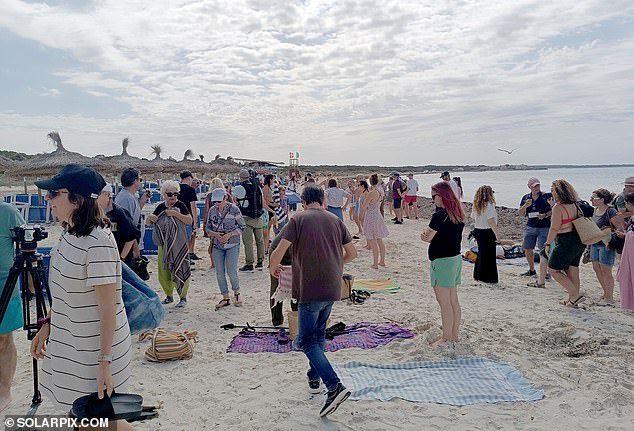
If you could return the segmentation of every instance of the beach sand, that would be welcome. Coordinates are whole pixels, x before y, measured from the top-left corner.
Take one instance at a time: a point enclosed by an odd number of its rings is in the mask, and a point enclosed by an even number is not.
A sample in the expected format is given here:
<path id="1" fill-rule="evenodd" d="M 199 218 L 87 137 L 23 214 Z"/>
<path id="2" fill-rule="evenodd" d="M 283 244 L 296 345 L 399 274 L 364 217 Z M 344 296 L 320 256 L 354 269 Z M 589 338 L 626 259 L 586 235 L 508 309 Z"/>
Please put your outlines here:
<path id="1" fill-rule="evenodd" d="M 360 256 L 344 270 L 362 279 L 394 279 L 403 289 L 395 295 L 374 295 L 363 304 L 336 303 L 330 322 L 395 322 L 416 332 L 416 337 L 369 350 L 347 349 L 327 354 L 332 363 L 342 364 L 352 360 L 382 364 L 476 355 L 512 364 L 537 388 L 545 391 L 545 399 L 535 402 L 510 402 L 459 407 L 403 401 L 347 401 L 328 419 L 319 419 L 323 396 L 307 394 L 306 359 L 301 352 L 245 354 L 225 352 L 237 330 L 222 330 L 219 326 L 225 323 L 271 325 L 268 303 L 269 277 L 267 270 L 240 275 L 244 306 L 213 310 L 220 297 L 214 273 L 206 257 L 207 239 L 197 241 L 197 255 L 206 258 L 196 263 L 186 310 L 169 308 L 162 326 L 170 329 L 199 331 L 199 340 L 192 360 L 158 364 L 148 362 L 142 357 L 148 343 L 134 341 L 130 391 L 144 395 L 146 405 L 160 405 L 160 418 L 134 425 L 143 430 L 187 430 L 210 429 L 235 430 L 488 430 L 629 430 L 634 429 L 634 375 L 631 371 L 634 358 L 634 314 L 615 308 L 597 306 L 602 291 L 589 264 L 581 267 L 582 289 L 587 298 L 587 310 L 564 307 L 558 303 L 566 294 L 555 282 L 547 282 L 547 289 L 526 288 L 527 278 L 517 275 L 527 267 L 499 265 L 500 279 L 506 289 L 491 289 L 472 282 L 473 265 L 464 262 L 459 296 L 462 306 L 461 342 L 452 352 L 429 344 L 440 335 L 440 313 L 429 282 L 427 247 L 418 236 L 429 220 L 407 220 L 401 225 L 387 224 L 391 234 L 386 240 L 387 268 L 371 269 L 372 252 L 363 248 L 364 240 L 356 241 Z M 15 334 L 19 357 L 13 392 L 14 398 L 5 414 L 24 414 L 28 409 L 32 395 L 31 364 L 26 336 L 21 332 Z M 151 256 L 151 286 L 164 296 L 156 278 L 156 256 Z M 61 413 L 46 399 L 37 413 L 44 414 Z M 50 228 L 50 238 L 43 245 L 54 245 L 60 232 L 59 226 Z M 583 357 L 570 357 L 572 346 L 583 343 Z M 354 232 L 353 222 L 346 220 L 349 229 Z M 614 293 L 618 301 L 618 283 Z"/>

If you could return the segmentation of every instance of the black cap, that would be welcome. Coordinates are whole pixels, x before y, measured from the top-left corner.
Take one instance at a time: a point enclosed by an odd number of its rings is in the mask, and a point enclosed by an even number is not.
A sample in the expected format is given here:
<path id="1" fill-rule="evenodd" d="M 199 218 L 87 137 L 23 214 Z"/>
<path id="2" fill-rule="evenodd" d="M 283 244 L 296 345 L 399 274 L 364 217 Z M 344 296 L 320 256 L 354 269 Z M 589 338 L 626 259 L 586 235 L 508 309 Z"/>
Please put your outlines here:
<path id="1" fill-rule="evenodd" d="M 445 171 L 441 174 L 440 178 L 442 178 L 446 176 L 449 176 L 450 175 L 449 171 Z"/>
<path id="2" fill-rule="evenodd" d="M 102 176 L 94 169 L 90 167 L 74 164 L 68 164 L 61 169 L 59 173 L 50 179 L 39 180 L 34 183 L 38 188 L 46 190 L 58 190 L 64 188 L 71 192 L 87 198 L 97 198 L 106 184 Z"/>
<path id="3" fill-rule="evenodd" d="M 180 178 L 183 179 L 190 177 L 194 178 L 193 177 L 193 175 L 190 171 L 186 170 L 180 173 Z"/>

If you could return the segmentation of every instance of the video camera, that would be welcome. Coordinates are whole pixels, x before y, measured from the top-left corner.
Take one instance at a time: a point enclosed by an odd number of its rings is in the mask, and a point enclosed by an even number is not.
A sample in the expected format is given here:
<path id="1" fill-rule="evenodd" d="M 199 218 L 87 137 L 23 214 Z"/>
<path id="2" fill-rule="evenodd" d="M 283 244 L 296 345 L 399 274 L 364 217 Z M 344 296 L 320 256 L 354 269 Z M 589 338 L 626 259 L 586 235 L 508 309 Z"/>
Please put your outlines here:
<path id="1" fill-rule="evenodd" d="M 47 238 L 49 233 L 40 225 L 29 225 L 25 224 L 25 225 L 18 226 L 10 229 L 12 233 L 12 238 L 16 245 L 16 252 L 23 251 L 36 251 L 37 247 L 37 242 Z"/>

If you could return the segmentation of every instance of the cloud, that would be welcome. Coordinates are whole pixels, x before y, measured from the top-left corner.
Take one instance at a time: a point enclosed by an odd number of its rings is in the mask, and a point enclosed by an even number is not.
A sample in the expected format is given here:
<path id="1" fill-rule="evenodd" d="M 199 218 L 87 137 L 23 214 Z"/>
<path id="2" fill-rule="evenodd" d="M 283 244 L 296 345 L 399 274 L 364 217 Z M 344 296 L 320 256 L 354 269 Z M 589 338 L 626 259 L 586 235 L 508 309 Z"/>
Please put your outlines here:
<path id="1" fill-rule="evenodd" d="M 63 93 L 61 91 L 53 88 L 49 89 L 48 89 L 40 93 L 39 95 L 43 97 L 50 97 L 54 98 L 59 96 Z"/>
<path id="2" fill-rule="evenodd" d="M 88 95 L 112 98 L 127 105 L 133 114 L 113 122 L 87 117 L 79 109 L 76 115 L 57 117 L 18 112 L 0 114 L 0 121 L 12 129 L 0 132 L 5 137 L 40 145 L 28 128 L 36 123 L 54 124 L 69 137 L 92 142 L 84 150 L 105 153 L 104 146 L 130 134 L 144 144 L 161 143 L 177 158 L 187 149 L 279 160 L 290 150 L 301 151 L 302 162 L 390 164 L 419 163 L 491 163 L 506 162 L 496 147 L 529 145 L 536 151 L 521 161 L 540 163 L 606 162 L 622 160 L 623 155 L 593 154 L 601 130 L 614 148 L 634 157 L 628 142 L 633 130 L 634 82 L 634 5 L 631 1 L 567 0 L 556 2 L 523 1 L 507 2 L 432 2 L 376 0 L 310 1 L 114 1 L 95 2 L 78 9 L 14 0 L 0 3 L 0 28 L 72 56 L 81 66 L 55 68 L 50 75 Z M 48 90 L 41 95 L 56 96 Z"/>

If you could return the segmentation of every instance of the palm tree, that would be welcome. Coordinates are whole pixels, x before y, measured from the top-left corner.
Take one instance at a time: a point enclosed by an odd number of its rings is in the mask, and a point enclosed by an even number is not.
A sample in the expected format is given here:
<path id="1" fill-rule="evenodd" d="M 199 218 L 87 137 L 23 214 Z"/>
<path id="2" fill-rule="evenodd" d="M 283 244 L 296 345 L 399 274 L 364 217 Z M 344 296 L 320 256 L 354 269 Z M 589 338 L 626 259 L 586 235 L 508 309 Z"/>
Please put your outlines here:
<path id="1" fill-rule="evenodd" d="M 162 150 L 161 146 L 159 144 L 155 144 L 150 147 L 151 148 L 151 152 L 150 155 L 154 155 L 155 156 L 153 160 L 161 160 L 161 156 Z"/>
<path id="2" fill-rule="evenodd" d="M 122 146 L 123 148 L 122 155 L 128 155 L 127 149 L 129 144 L 129 139 L 130 138 L 126 137 L 122 140 Z"/>
<path id="3" fill-rule="evenodd" d="M 187 149 L 184 154 L 183 157 L 182 161 L 186 161 L 190 159 L 192 157 L 194 157 L 194 153 L 192 149 Z"/>

